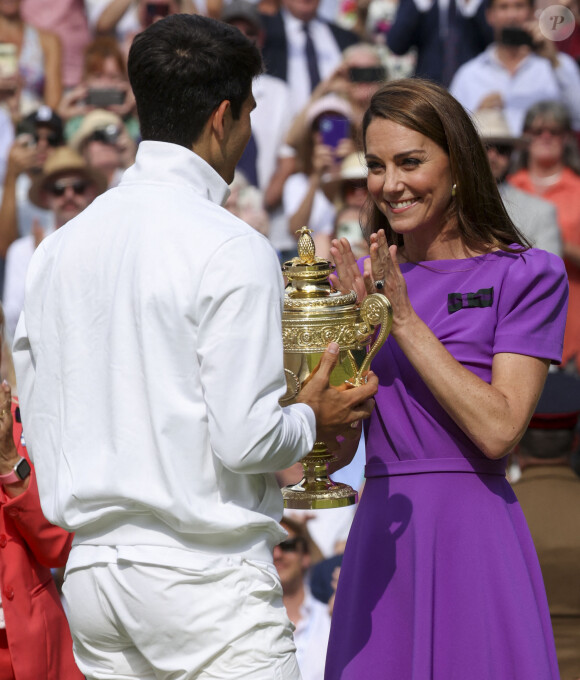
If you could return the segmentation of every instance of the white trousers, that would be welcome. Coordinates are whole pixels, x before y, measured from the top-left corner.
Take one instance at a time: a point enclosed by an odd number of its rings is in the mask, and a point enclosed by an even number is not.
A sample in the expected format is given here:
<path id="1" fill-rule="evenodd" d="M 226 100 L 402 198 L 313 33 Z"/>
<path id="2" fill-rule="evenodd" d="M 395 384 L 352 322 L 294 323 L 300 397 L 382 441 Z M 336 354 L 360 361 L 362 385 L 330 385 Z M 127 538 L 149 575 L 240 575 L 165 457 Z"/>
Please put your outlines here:
<path id="1" fill-rule="evenodd" d="M 63 588 L 74 645 L 74 653 L 80 671 L 91 680 L 300 680 L 291 627 L 282 602 L 282 591 L 275 567 L 267 563 L 247 560 L 239 557 L 208 557 L 207 563 L 200 569 L 161 566 L 121 560 L 68 570 Z"/>

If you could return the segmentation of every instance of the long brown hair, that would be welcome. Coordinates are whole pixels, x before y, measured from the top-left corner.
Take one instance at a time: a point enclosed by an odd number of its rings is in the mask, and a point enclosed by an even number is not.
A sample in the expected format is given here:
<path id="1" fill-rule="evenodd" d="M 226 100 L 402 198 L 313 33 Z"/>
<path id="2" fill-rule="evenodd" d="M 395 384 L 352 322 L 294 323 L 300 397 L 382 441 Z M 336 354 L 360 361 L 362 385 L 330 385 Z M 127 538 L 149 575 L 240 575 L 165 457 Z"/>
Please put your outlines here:
<path id="1" fill-rule="evenodd" d="M 456 217 L 458 229 L 466 246 L 474 250 L 490 250 L 496 248 L 506 251 L 514 251 L 511 244 L 519 244 L 518 252 L 531 246 L 529 242 L 513 224 L 506 211 L 491 171 L 485 149 L 469 116 L 458 102 L 442 87 L 430 81 L 418 78 L 408 78 L 390 82 L 375 93 L 363 118 L 363 139 L 366 153 L 366 137 L 369 124 L 377 118 L 391 121 L 426 136 L 439 146 L 449 157 L 451 177 L 456 186 L 455 193 L 449 207 L 451 214 Z M 367 203 L 366 220 L 363 230 L 367 238 L 380 229 L 384 229 L 389 243 L 403 246 L 403 236 L 393 231 L 387 219 L 370 199 Z"/>

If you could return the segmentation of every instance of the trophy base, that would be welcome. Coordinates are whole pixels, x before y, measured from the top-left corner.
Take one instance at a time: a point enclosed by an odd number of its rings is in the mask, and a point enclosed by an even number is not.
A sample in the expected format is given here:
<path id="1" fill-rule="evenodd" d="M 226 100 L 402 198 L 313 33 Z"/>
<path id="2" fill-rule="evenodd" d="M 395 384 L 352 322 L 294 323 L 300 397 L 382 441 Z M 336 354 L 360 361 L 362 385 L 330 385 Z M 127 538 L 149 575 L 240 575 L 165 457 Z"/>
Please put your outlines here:
<path id="1" fill-rule="evenodd" d="M 351 506 L 358 502 L 358 493 L 348 485 L 340 483 L 335 483 L 327 478 L 323 480 L 317 480 L 314 488 L 308 488 L 312 485 L 305 479 L 295 485 L 283 488 L 282 493 L 284 500 L 284 507 L 290 509 L 327 509 Z"/>
<path id="2" fill-rule="evenodd" d="M 282 491 L 284 502 L 284 507 L 290 509 L 326 509 L 344 507 L 356 504 L 358 500 L 358 493 L 348 485 L 334 482 L 329 478 L 327 468 L 329 463 L 333 461 L 335 457 L 328 449 L 324 442 L 315 442 L 313 450 L 302 459 L 303 479 L 297 484 L 284 487 Z"/>

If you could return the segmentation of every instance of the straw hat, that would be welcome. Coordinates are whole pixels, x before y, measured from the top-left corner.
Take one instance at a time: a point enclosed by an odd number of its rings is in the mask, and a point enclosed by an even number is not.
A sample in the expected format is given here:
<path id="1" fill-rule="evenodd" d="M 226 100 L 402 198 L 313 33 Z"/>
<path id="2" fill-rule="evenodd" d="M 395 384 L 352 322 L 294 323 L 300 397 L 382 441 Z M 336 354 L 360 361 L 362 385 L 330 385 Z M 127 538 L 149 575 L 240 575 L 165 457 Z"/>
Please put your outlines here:
<path id="1" fill-rule="evenodd" d="M 519 137 L 515 137 L 509 128 L 504 114 L 502 110 L 497 108 L 485 108 L 477 111 L 473 114 L 472 119 L 481 138 L 485 142 L 508 145 L 516 147 L 520 147 L 525 145 L 525 140 Z"/>
<path id="2" fill-rule="evenodd" d="M 368 170 L 365 159 L 363 154 L 359 152 L 354 152 L 345 157 L 341 164 L 339 176 L 341 180 L 353 180 L 366 179 L 368 175 Z"/>
<path id="3" fill-rule="evenodd" d="M 117 115 L 109 111 L 102 109 L 96 109 L 85 115 L 78 130 L 72 136 L 69 143 L 72 148 L 76 151 L 80 151 L 85 141 L 89 138 L 96 132 L 101 130 L 105 131 L 109 128 L 123 129 L 124 125 L 122 119 Z"/>
<path id="4" fill-rule="evenodd" d="M 45 163 L 41 174 L 34 179 L 29 191 L 29 200 L 34 204 L 44 209 L 48 208 L 45 189 L 49 184 L 60 176 L 72 173 L 79 174 L 95 186 L 98 195 L 104 192 L 107 188 L 107 181 L 104 175 L 96 169 L 90 167 L 78 153 L 69 147 L 63 146 L 54 150 Z"/>
<path id="5" fill-rule="evenodd" d="M 333 192 L 339 189 L 343 182 L 357 180 L 366 180 L 368 174 L 368 170 L 365 159 L 363 154 L 359 152 L 354 152 L 345 157 L 342 162 L 338 174 L 330 173 L 323 175 L 322 180 L 329 192 Z"/>

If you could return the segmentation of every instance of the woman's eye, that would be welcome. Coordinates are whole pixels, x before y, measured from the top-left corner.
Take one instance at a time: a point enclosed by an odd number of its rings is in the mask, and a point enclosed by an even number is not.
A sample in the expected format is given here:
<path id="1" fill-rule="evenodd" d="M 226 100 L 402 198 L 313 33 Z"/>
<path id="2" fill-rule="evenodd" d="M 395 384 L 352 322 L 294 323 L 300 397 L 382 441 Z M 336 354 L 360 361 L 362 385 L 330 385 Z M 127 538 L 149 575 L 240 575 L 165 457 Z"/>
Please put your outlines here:
<path id="1" fill-rule="evenodd" d="M 367 163 L 367 168 L 369 172 L 380 170 L 382 166 L 381 165 L 380 163 L 374 161 L 370 161 L 368 162 Z"/>
<path id="2" fill-rule="evenodd" d="M 419 159 L 415 158 L 407 158 L 403 159 L 402 164 L 403 166 L 414 167 L 418 166 L 421 162 Z"/>

